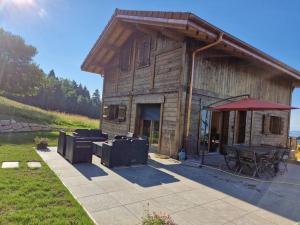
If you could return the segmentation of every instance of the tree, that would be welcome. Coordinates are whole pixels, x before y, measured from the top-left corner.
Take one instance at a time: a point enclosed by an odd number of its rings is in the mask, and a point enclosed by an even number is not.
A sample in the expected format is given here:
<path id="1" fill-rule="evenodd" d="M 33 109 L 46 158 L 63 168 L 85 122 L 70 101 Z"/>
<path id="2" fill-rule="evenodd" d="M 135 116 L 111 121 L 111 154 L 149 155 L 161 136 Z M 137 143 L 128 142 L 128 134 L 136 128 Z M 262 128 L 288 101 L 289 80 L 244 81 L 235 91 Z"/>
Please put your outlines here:
<path id="1" fill-rule="evenodd" d="M 51 70 L 50 71 L 48 75 L 49 78 L 56 78 L 56 76 L 54 70 L 53 69 Z"/>
<path id="2" fill-rule="evenodd" d="M 96 105 L 100 105 L 100 94 L 98 89 L 96 89 L 93 94 L 92 97 L 92 102 Z"/>
<path id="3" fill-rule="evenodd" d="M 40 69 L 38 65 L 33 62 L 33 57 L 37 54 L 37 50 L 32 46 L 25 44 L 25 41 L 20 37 L 7 32 L 0 28 L 0 87 L 1 93 L 7 96 L 23 103 L 37 106 L 49 110 L 55 110 L 63 112 L 79 114 L 95 118 L 99 118 L 100 114 L 100 108 L 101 104 L 99 91 L 95 90 L 91 99 L 90 93 L 87 87 L 70 80 L 59 78 L 55 73 L 54 69 L 50 70 L 47 75 Z"/>
<path id="4" fill-rule="evenodd" d="M 43 79 L 44 74 L 42 70 L 37 65 L 32 62 L 33 57 L 37 54 L 36 48 L 30 45 L 25 44 L 25 41 L 20 37 L 7 32 L 0 28 L 0 88 L 4 91 L 20 95 L 33 95 L 38 89 Z"/>

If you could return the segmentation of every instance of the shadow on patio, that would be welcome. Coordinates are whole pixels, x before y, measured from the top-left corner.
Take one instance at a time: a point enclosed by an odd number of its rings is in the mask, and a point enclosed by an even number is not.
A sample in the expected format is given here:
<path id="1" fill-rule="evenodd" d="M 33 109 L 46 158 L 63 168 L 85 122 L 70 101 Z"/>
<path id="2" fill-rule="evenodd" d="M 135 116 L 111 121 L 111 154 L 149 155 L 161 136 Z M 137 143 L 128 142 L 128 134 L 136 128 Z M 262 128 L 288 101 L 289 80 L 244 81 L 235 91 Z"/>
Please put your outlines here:
<path id="1" fill-rule="evenodd" d="M 178 182 L 179 180 L 175 178 L 175 177 L 156 168 L 149 164 L 150 165 L 144 165 L 129 167 L 124 167 L 114 168 L 113 171 L 117 174 L 124 178 L 132 183 L 138 184 L 139 185 L 143 187 L 148 187 L 157 186 L 159 185 L 171 183 Z"/>
<path id="2" fill-rule="evenodd" d="M 228 195 L 234 197 L 258 207 L 276 214 L 294 221 L 300 221 L 300 215 L 299 211 L 300 205 L 300 200 L 298 197 L 300 193 L 300 177 L 295 176 L 296 174 L 300 174 L 300 167 L 297 165 L 289 164 L 288 166 L 290 174 L 275 178 L 272 182 L 267 182 L 244 178 L 228 174 L 221 171 L 203 167 L 204 168 L 198 168 L 185 166 L 178 164 L 171 164 L 167 165 L 155 160 L 150 160 L 149 164 L 155 168 L 165 169 L 166 170 L 179 175 L 185 178 L 206 186 Z M 295 183 L 295 186 L 288 183 Z M 281 181 L 281 184 L 277 183 Z"/>
<path id="3" fill-rule="evenodd" d="M 81 164 L 77 164 L 71 165 L 75 168 L 84 176 L 88 179 L 91 180 L 93 178 L 103 176 L 107 176 L 108 174 L 102 169 L 96 165 L 95 164 L 87 163 L 79 163 Z"/>

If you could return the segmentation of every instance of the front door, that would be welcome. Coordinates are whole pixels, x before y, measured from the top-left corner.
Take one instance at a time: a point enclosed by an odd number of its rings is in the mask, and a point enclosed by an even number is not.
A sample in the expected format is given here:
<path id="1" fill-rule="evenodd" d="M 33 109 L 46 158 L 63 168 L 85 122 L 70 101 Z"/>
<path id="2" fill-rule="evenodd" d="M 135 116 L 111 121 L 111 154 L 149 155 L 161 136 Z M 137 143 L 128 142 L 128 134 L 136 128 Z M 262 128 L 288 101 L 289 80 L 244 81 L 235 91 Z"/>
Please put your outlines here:
<path id="1" fill-rule="evenodd" d="M 148 138 L 150 146 L 150 150 L 155 151 L 159 150 L 158 149 L 159 144 L 160 118 L 160 104 L 140 104 L 139 107 L 140 114 L 139 119 L 139 133 L 141 136 L 145 136 Z"/>

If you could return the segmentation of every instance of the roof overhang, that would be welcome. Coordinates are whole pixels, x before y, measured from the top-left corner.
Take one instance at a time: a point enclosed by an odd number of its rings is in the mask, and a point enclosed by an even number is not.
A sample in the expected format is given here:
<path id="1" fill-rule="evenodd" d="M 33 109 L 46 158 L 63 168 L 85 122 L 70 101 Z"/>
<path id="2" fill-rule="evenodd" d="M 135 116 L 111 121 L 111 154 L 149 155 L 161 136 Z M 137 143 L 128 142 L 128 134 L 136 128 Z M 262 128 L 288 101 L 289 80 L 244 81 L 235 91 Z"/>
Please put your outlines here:
<path id="1" fill-rule="evenodd" d="M 276 70 L 288 75 L 295 81 L 296 86 L 300 86 L 300 72 L 259 50 L 233 36 L 210 24 L 204 20 L 191 13 L 183 12 L 168 12 L 120 10 L 116 9 L 116 10 L 109 22 L 84 61 L 81 67 L 82 70 L 100 74 L 104 74 L 106 67 L 115 54 L 119 49 L 136 30 L 141 27 L 150 27 L 155 30 L 162 31 L 172 31 L 185 37 L 189 37 L 209 43 L 215 41 L 222 32 L 223 34 L 223 40 L 217 47 L 236 55 L 239 54 L 269 66 Z"/>

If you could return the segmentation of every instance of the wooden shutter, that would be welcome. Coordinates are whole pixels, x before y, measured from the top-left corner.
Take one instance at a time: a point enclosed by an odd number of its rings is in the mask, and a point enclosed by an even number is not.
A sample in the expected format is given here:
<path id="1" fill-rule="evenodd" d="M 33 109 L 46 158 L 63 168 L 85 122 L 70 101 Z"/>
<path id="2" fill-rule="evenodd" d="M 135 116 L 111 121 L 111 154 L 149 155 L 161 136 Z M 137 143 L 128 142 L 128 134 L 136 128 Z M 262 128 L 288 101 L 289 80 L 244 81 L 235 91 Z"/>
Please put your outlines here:
<path id="1" fill-rule="evenodd" d="M 109 108 L 107 105 L 103 107 L 103 117 L 104 119 L 108 119 L 109 115 Z"/>
<path id="2" fill-rule="evenodd" d="M 120 70 L 123 72 L 128 72 L 130 69 L 132 57 L 132 42 L 130 41 L 123 46 L 120 52 L 119 65 L 120 63 Z"/>
<path id="3" fill-rule="evenodd" d="M 282 134 L 283 132 L 283 121 L 281 117 L 275 116 L 271 116 L 270 119 L 270 125 L 269 127 L 270 133 L 275 134 Z"/>
<path id="4" fill-rule="evenodd" d="M 118 121 L 120 121 L 121 122 L 126 120 L 126 106 L 124 105 L 119 105 L 118 116 Z"/>
<path id="5" fill-rule="evenodd" d="M 147 36 L 143 37 L 137 42 L 137 66 L 138 68 L 145 67 L 150 65 L 150 58 L 151 42 L 151 38 Z"/>

